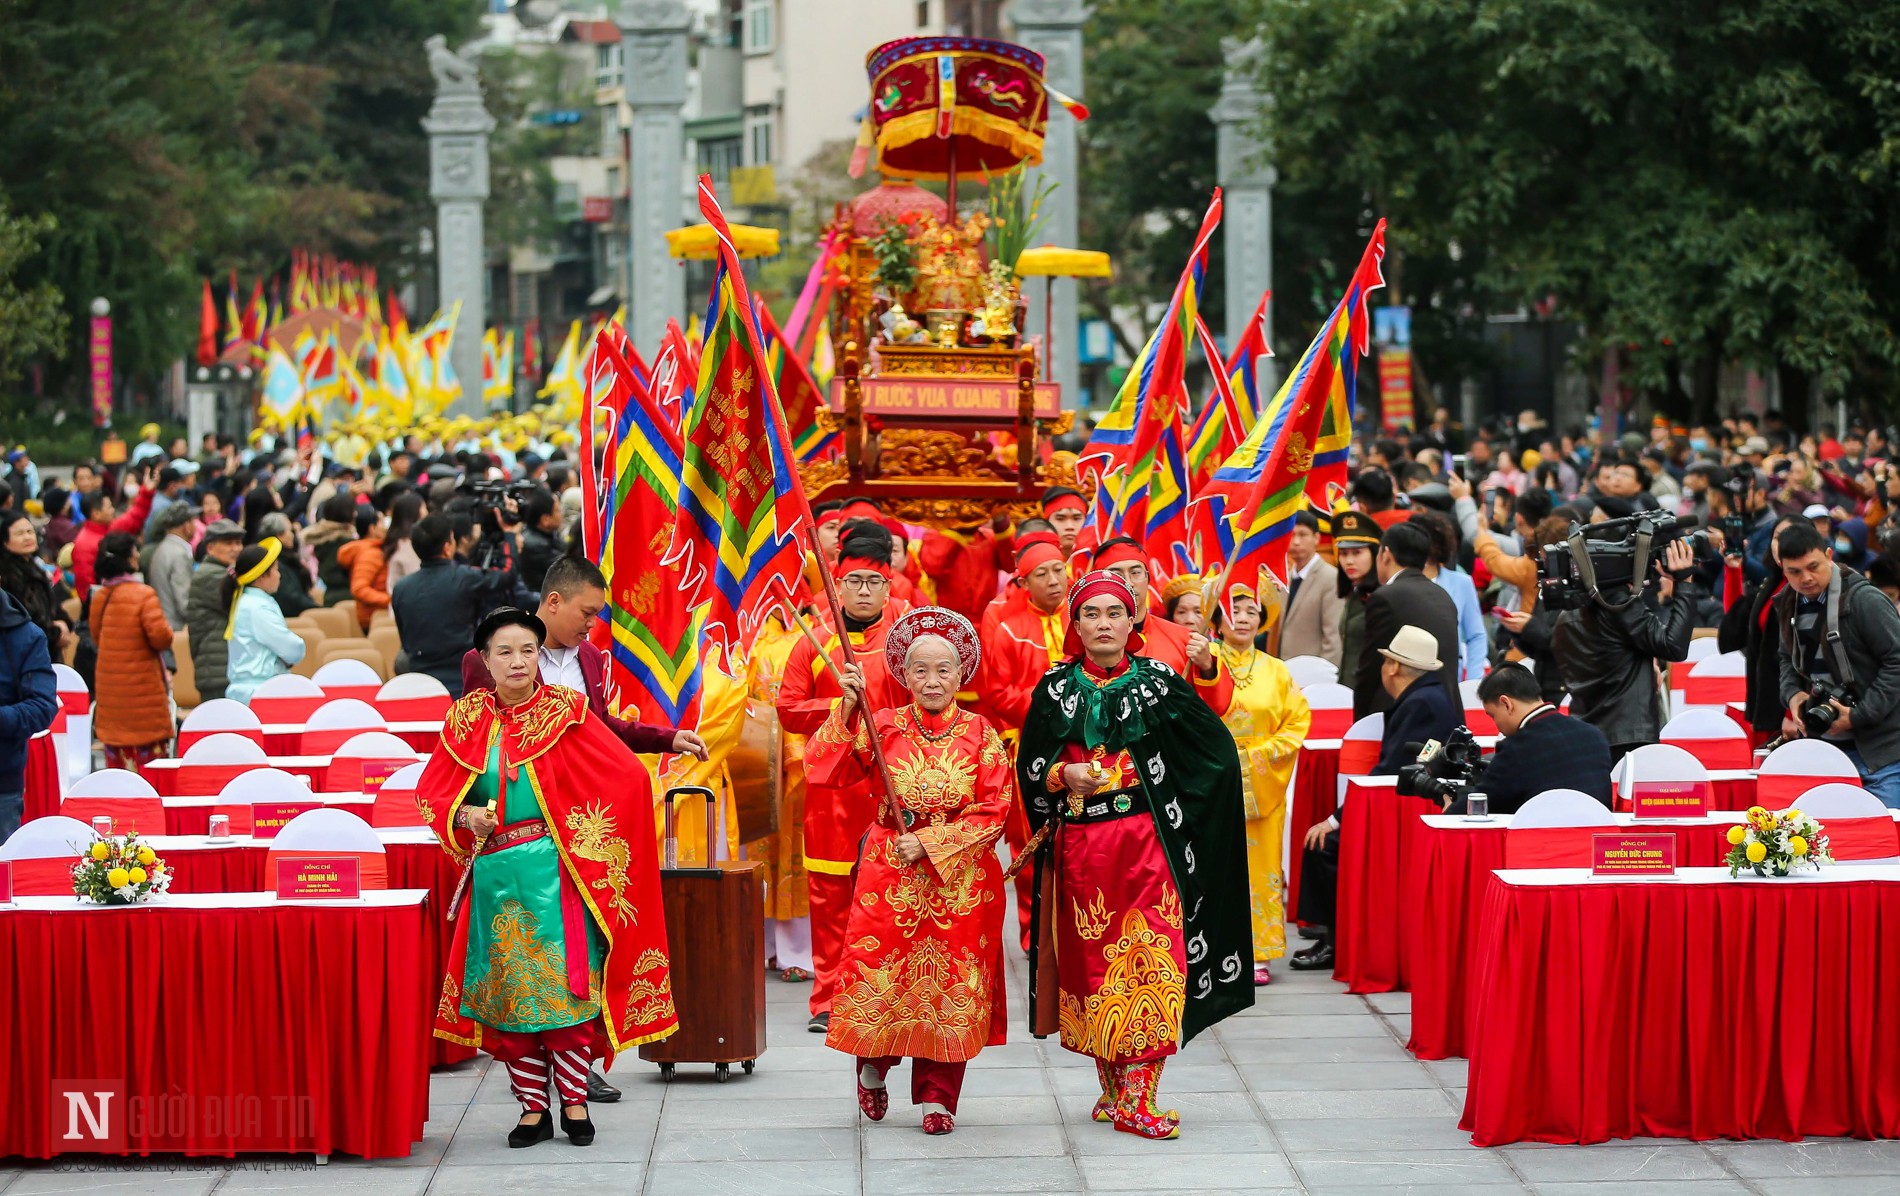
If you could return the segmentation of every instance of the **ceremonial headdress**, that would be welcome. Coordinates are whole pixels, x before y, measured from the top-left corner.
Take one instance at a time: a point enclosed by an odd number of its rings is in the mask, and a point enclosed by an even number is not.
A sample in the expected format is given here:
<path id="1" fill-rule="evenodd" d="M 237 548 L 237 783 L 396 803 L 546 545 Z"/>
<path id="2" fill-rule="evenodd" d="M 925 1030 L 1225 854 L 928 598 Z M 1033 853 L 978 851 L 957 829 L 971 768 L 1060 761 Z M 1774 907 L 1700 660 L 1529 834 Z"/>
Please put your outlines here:
<path id="1" fill-rule="evenodd" d="M 1015 576 L 1021 580 L 1045 563 L 1063 560 L 1059 539 L 1053 532 L 1030 532 L 1016 536 Z"/>
<path id="2" fill-rule="evenodd" d="M 842 578 L 855 570 L 871 570 L 889 579 L 893 573 L 894 542 L 890 532 L 879 523 L 861 520 L 854 523 L 840 542 L 838 559 L 833 569 L 834 577 Z"/>
<path id="3" fill-rule="evenodd" d="M 903 676 L 905 658 L 913 642 L 921 636 L 936 635 L 948 641 L 957 652 L 960 670 L 961 684 L 967 685 L 975 675 L 981 656 L 977 633 L 967 618 L 953 611 L 939 607 L 921 607 L 907 612 L 894 623 L 887 635 L 885 647 L 886 663 L 892 678 Z"/>
<path id="4" fill-rule="evenodd" d="M 1164 587 L 1161 595 L 1162 605 L 1164 610 L 1176 599 L 1189 593 L 1199 592 L 1202 587 L 1202 577 L 1189 573 L 1175 576 Z"/>
<path id="5" fill-rule="evenodd" d="M 1080 637 L 1079 622 L 1082 607 L 1095 597 L 1109 597 L 1120 601 L 1132 616 L 1136 609 L 1132 591 L 1126 582 L 1108 571 L 1098 569 L 1085 575 L 1076 583 L 1069 596 L 1069 624 L 1062 649 L 1069 659 L 1079 658 L 1085 651 Z M 1125 650 L 1132 655 L 1145 643 L 1140 631 L 1131 631 Z"/>

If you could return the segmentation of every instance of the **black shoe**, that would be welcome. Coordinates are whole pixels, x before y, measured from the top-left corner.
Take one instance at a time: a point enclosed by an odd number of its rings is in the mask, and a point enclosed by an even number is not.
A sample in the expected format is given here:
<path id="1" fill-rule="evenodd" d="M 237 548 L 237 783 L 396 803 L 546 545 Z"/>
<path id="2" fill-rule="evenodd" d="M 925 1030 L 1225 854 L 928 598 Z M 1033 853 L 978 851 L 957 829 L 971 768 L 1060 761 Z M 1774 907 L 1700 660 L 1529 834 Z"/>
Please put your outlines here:
<path id="1" fill-rule="evenodd" d="M 590 1069 L 587 1082 L 587 1096 L 589 1103 L 616 1103 L 622 1098 L 622 1091 L 607 1082 L 597 1069 Z"/>
<path id="2" fill-rule="evenodd" d="M 1289 965 L 1292 969 L 1302 971 L 1331 970 L 1334 964 L 1334 949 L 1330 943 L 1323 941 L 1312 947 L 1289 956 Z"/>
<path id="3" fill-rule="evenodd" d="M 819 1012 L 811 1017 L 807 1025 L 808 1032 L 824 1034 L 828 1032 L 830 1014 L 828 1010 Z"/>
<path id="4" fill-rule="evenodd" d="M 519 1124 L 510 1130 L 508 1137 L 508 1144 L 510 1148 L 516 1149 L 528 1147 L 553 1138 L 553 1119 L 546 1111 L 539 1111 L 540 1120 L 532 1124 Z"/>
<path id="5" fill-rule="evenodd" d="M 1302 940 L 1313 942 L 1326 942 L 1330 933 L 1329 928 L 1322 926 L 1312 926 L 1296 925 L 1296 932 Z"/>
<path id="6" fill-rule="evenodd" d="M 584 1115 L 577 1119 L 568 1117 L 563 1106 L 560 1116 L 561 1129 L 568 1137 L 571 1143 L 576 1146 L 590 1146 L 595 1138 L 595 1129 L 590 1117 Z"/>

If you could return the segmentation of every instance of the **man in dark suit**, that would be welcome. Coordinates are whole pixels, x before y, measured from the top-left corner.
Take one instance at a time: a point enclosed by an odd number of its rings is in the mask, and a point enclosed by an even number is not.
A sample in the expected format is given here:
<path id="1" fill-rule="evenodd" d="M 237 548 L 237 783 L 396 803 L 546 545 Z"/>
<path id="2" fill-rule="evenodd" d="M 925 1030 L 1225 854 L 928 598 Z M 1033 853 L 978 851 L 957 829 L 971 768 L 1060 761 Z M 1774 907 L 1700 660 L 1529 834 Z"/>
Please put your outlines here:
<path id="1" fill-rule="evenodd" d="M 547 631 L 540 653 L 540 678 L 543 683 L 564 685 L 584 693 L 590 710 L 636 754 L 689 753 L 704 761 L 709 751 L 703 739 L 693 731 L 613 717 L 608 711 L 605 686 L 607 667 L 606 655 L 586 637 L 607 601 L 605 579 L 596 565 L 575 557 L 560 557 L 548 567 L 542 581 L 543 595 L 536 612 Z M 462 660 L 463 693 L 494 686 L 478 650 L 471 648 Z M 607 1083 L 596 1068 L 589 1071 L 587 1092 L 591 1101 L 611 1103 L 620 1099 L 620 1091 Z"/>
<path id="2" fill-rule="evenodd" d="M 1460 637 L 1457 608 L 1450 596 L 1422 572 L 1432 549 L 1429 536 L 1422 528 L 1405 522 L 1384 530 L 1375 566 L 1381 583 L 1367 602 L 1365 651 L 1360 656 L 1357 675 L 1351 682 L 1355 691 L 1354 718 L 1389 709 L 1394 701 L 1380 680 L 1385 659 L 1380 653 L 1389 646 L 1400 629 L 1409 625 L 1427 631 L 1438 645 L 1434 658 L 1443 663 L 1438 671 L 1448 696 L 1458 693 Z"/>
<path id="3" fill-rule="evenodd" d="M 1539 683 L 1531 671 L 1517 664 L 1505 664 L 1483 678 L 1477 694 L 1504 737 L 1485 771 L 1472 788 L 1487 795 L 1491 814 L 1513 814 L 1529 799 L 1552 788 L 1572 788 L 1592 796 L 1608 807 L 1612 806 L 1611 753 L 1606 736 L 1591 724 L 1564 714 L 1544 700 Z M 1463 799 L 1453 805 L 1450 812 L 1464 813 Z"/>
<path id="4" fill-rule="evenodd" d="M 1381 688 L 1394 703 L 1385 715 L 1380 758 L 1370 775 L 1396 776 L 1400 768 L 1416 761 L 1420 746 L 1433 739 L 1442 743 L 1462 722 L 1462 711 L 1441 679 L 1446 650 L 1422 627 L 1409 625 L 1401 627 L 1378 656 Z M 1293 954 L 1288 963 L 1296 970 L 1330 969 L 1335 961 L 1331 933 L 1335 909 L 1341 810 L 1314 825 L 1305 834 L 1299 903 L 1301 920 L 1311 925 L 1324 923 L 1326 930 L 1314 946 Z"/>

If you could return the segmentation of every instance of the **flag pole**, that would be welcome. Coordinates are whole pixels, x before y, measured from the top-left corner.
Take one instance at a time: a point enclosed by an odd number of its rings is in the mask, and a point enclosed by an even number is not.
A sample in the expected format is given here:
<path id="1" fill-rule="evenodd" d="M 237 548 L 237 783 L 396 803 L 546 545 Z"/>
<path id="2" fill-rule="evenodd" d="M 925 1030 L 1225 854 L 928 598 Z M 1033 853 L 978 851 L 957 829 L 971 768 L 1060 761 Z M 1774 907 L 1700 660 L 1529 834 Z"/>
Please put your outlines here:
<path id="1" fill-rule="evenodd" d="M 869 692 L 861 695 L 858 705 L 865 718 L 868 740 L 876 769 L 882 785 L 884 798 L 880 816 L 901 833 L 905 829 L 897 817 L 898 804 L 889 767 L 884 756 L 874 717 L 869 708 Z M 856 658 L 850 642 L 835 581 L 825 566 L 825 555 L 814 524 L 808 520 L 806 527 L 833 620 L 833 624 L 838 630 L 841 655 L 845 665 L 856 665 Z"/>

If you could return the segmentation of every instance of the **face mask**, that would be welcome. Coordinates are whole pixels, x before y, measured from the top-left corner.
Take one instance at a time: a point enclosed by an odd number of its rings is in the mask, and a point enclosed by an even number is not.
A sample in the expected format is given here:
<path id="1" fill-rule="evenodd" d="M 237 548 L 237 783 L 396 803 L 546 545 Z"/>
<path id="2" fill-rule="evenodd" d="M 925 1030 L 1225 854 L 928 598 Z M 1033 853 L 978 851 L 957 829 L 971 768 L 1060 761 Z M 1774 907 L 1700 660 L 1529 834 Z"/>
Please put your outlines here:
<path id="1" fill-rule="evenodd" d="M 139 491 L 139 486 L 137 482 L 129 480 L 123 484 L 123 494 L 129 498 L 136 497 Z"/>
<path id="2" fill-rule="evenodd" d="M 1851 540 L 1844 537 L 1837 537 L 1834 542 L 1835 550 L 1837 554 L 1851 556 L 1855 553 Z"/>
<path id="3" fill-rule="evenodd" d="M 1705 438 L 1698 437 L 1690 439 L 1690 445 L 1692 450 L 1698 452 L 1706 451 L 1709 447 L 1709 441 Z"/>

